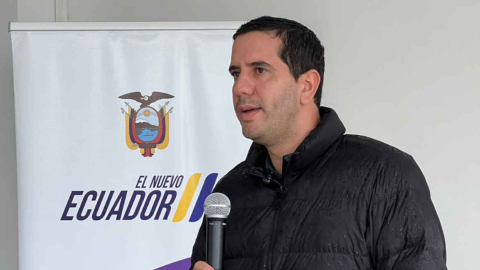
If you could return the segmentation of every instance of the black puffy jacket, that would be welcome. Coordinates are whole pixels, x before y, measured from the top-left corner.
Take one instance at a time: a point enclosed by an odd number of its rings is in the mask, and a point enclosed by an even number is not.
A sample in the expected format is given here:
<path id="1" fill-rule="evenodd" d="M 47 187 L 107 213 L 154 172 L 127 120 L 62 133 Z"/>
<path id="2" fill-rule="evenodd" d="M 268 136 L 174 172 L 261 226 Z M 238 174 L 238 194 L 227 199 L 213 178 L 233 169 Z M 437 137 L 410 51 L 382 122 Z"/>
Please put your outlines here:
<path id="1" fill-rule="evenodd" d="M 221 179 L 213 191 L 223 193 L 230 198 L 232 209 L 227 222 L 224 262 L 224 270 L 238 269 L 305 270 L 314 269 L 329 270 L 338 269 L 417 270 L 446 269 L 445 241 L 440 223 L 430 197 L 429 189 L 423 175 L 411 156 L 381 142 L 362 136 L 344 135 L 345 128 L 332 108 L 321 107 L 321 123 L 311 132 L 294 153 L 283 158 L 283 177 L 281 186 L 273 181 L 265 185 L 268 175 L 265 170 L 266 148 L 253 142 L 246 160 L 238 165 Z M 205 224 L 202 224 L 193 249 L 192 268 L 196 261 L 205 260 Z"/>

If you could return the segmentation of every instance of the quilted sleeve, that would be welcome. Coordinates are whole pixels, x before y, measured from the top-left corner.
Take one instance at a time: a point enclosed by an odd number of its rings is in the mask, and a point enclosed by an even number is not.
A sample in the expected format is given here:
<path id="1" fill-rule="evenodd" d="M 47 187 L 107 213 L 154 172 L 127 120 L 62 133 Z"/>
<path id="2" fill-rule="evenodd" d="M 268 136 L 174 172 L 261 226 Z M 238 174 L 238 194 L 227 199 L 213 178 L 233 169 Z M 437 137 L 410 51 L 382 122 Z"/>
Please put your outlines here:
<path id="1" fill-rule="evenodd" d="M 411 156 L 404 156 L 400 158 L 396 158 L 394 162 L 386 162 L 381 166 L 375 186 L 372 193 L 372 197 L 368 213 L 367 243 L 369 247 L 372 262 L 375 270 L 446 270 L 446 255 L 445 240 L 440 222 L 430 196 L 430 192 L 424 176 Z"/>

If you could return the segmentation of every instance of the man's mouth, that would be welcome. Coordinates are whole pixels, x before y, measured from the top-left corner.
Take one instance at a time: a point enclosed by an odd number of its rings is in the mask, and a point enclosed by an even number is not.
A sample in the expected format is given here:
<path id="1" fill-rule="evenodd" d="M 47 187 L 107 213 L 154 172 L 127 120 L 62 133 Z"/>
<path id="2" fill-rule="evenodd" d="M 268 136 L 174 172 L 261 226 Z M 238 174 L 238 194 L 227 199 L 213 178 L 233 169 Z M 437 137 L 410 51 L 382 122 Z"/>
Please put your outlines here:
<path id="1" fill-rule="evenodd" d="M 261 110 L 261 107 L 259 107 L 251 105 L 241 105 L 243 106 L 239 106 L 238 110 L 239 114 L 238 114 L 241 121 L 245 121 L 252 120 L 255 115 Z"/>
<path id="2" fill-rule="evenodd" d="M 242 113 L 246 113 L 250 112 L 261 109 L 259 108 L 253 108 L 255 109 L 251 109 L 243 110 Z"/>

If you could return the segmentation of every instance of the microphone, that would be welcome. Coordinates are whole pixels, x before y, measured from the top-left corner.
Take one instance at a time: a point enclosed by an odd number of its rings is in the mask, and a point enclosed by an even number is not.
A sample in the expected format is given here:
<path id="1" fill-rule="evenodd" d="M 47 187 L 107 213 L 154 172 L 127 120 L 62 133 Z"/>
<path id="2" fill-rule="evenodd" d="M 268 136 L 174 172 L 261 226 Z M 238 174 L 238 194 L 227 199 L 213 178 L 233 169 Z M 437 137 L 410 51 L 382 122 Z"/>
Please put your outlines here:
<path id="1" fill-rule="evenodd" d="M 206 240 L 207 244 L 206 251 L 206 262 L 216 270 L 223 270 L 223 256 L 225 237 L 226 220 L 230 212 L 231 206 L 230 201 L 227 196 L 221 193 L 212 193 L 205 199 L 204 206 L 204 210 L 207 222 L 206 235 Z"/>

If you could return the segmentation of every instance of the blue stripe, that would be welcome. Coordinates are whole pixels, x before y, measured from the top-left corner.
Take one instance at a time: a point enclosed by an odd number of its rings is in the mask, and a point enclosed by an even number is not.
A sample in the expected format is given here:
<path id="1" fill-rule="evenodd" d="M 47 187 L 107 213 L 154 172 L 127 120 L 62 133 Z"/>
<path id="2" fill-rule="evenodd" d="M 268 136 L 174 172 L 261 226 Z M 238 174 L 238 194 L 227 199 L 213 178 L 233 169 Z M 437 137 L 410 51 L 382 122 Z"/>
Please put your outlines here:
<path id="1" fill-rule="evenodd" d="M 201 191 L 199 195 L 193 211 L 191 217 L 190 216 L 189 222 L 195 222 L 199 220 L 202 217 L 204 209 L 203 210 L 203 205 L 206 198 L 212 191 L 215 183 L 218 176 L 218 173 L 213 173 L 207 176 Z"/>

